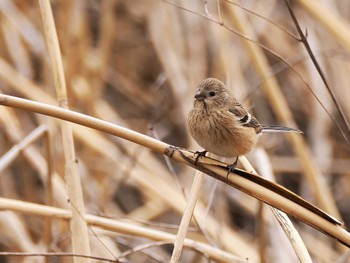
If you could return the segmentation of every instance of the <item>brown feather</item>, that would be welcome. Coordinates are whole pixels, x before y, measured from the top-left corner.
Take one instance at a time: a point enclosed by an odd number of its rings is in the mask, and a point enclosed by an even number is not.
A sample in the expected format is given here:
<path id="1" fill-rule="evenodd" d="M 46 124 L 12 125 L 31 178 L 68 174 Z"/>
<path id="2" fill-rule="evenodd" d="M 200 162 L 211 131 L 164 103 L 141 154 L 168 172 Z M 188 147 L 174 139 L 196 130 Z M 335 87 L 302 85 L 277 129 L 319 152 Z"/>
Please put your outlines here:
<path id="1" fill-rule="evenodd" d="M 256 118 L 249 114 L 246 110 L 243 105 L 238 102 L 229 92 L 223 82 L 213 78 L 209 78 L 200 83 L 196 91 L 195 96 L 194 107 L 189 114 L 188 121 L 189 132 L 199 145 L 208 151 L 220 156 L 229 157 L 236 157 L 247 153 L 252 150 L 257 140 L 257 134 L 264 130 L 263 126 L 258 122 Z M 289 128 L 289 131 L 297 130 Z M 281 130 L 286 131 L 286 129 Z"/>

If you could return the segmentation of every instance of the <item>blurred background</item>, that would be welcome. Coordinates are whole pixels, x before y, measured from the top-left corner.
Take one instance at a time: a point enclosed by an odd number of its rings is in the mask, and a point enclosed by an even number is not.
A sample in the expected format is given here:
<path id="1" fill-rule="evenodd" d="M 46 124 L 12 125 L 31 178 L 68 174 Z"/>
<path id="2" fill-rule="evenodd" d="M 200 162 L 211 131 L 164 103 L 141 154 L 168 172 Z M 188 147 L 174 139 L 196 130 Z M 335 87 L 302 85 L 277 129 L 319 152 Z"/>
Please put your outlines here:
<path id="1" fill-rule="evenodd" d="M 175 5 L 159 0 L 51 0 L 64 65 L 70 109 L 126 127 L 174 145 L 194 150 L 201 150 L 187 132 L 186 117 L 192 106 L 194 92 L 199 82 L 208 77 L 215 77 L 225 82 L 231 91 L 262 123 L 294 126 L 304 131 L 302 142 L 298 144 L 285 135 L 263 135 L 256 150 L 247 156 L 259 173 L 279 183 L 349 224 L 350 220 L 349 199 L 349 146 L 324 108 L 332 114 L 340 126 L 344 125 L 327 90 L 301 42 L 284 2 L 275 0 L 253 1 L 181 1 L 171 0 Z M 166 161 L 164 157 L 132 143 L 81 126 L 73 125 L 75 145 L 83 187 L 86 212 L 118 219 L 175 234 L 185 206 L 184 195 L 188 195 L 195 171 L 182 165 Z M 255 199 L 207 176 L 196 207 L 201 228 L 193 221 L 188 236 L 231 252 L 239 257 L 257 262 L 298 262 L 296 257 L 267 208 Z M 38 1 L 28 0 L 0 0 L 0 89 L 3 93 L 58 106 Z M 315 8 L 311 0 L 299 0 L 292 3 L 292 7 L 330 86 L 348 119 L 350 111 L 349 97 L 350 4 L 346 1 L 320 1 Z M 0 154 L 4 154 L 42 123 L 48 126 L 53 143 L 53 164 L 56 175 L 62 181 L 54 183 L 54 206 L 68 208 L 63 180 L 65 168 L 59 122 L 54 119 L 23 111 L 0 107 Z M 43 140 L 39 140 L 0 174 L 0 196 L 41 204 L 45 203 L 45 177 L 46 165 Z M 15 251 L 30 252 L 45 251 L 42 233 L 44 218 L 3 211 L 0 214 L 0 251 Z M 344 248 L 328 237 L 298 221 L 293 220 L 315 262 L 336 262 L 344 252 Z M 109 249 L 121 252 L 152 241 L 136 236 L 128 236 L 115 233 L 100 233 L 99 237 L 105 241 Z M 53 236 L 48 250 L 58 252 L 70 252 L 71 248 L 68 222 L 53 221 Z M 171 254 L 171 246 L 158 246 L 131 255 L 124 260 L 131 262 L 168 262 Z M 185 249 L 180 262 L 208 262 L 202 255 Z M 38 258 L 26 258 L 0 257 L 0 262 L 41 262 Z M 92 255 L 107 254 L 92 235 Z M 56 257 L 50 262 L 72 262 L 70 258 Z M 300 157 L 301 152 L 307 153 L 302 161 Z M 323 108 L 309 90 L 315 93 Z"/>

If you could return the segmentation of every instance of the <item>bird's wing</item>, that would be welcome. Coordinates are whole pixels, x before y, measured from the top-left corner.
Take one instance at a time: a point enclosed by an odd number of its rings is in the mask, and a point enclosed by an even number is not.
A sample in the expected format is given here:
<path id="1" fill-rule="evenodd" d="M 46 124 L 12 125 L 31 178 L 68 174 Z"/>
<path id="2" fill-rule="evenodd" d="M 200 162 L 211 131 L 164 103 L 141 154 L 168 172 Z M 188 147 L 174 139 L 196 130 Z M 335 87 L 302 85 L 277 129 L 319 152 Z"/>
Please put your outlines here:
<path id="1" fill-rule="evenodd" d="M 237 118 L 238 120 L 242 125 L 242 126 L 255 128 L 259 128 L 260 126 L 260 125 L 256 118 L 246 111 L 242 104 L 236 101 L 235 100 L 232 104 L 232 107 L 229 108 L 229 112 L 233 113 Z"/>

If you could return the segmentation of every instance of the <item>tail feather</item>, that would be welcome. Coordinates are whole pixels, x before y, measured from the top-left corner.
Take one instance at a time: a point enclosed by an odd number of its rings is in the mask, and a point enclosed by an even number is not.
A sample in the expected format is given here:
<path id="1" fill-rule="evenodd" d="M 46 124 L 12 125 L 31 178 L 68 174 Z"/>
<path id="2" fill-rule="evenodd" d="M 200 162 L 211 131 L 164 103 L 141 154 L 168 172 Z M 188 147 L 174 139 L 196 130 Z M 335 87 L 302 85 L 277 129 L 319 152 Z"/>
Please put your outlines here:
<path id="1" fill-rule="evenodd" d="M 291 132 L 302 133 L 304 132 L 300 130 L 295 128 L 286 127 L 274 125 L 271 125 L 267 126 L 263 126 L 262 132 Z"/>

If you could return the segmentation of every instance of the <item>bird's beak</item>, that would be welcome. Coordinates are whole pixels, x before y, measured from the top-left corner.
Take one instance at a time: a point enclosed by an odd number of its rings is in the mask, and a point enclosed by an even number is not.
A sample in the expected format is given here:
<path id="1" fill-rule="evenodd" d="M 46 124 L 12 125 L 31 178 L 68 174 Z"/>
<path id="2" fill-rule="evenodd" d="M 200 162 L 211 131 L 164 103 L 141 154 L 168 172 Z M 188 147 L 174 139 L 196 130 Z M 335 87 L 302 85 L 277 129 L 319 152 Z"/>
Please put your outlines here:
<path id="1" fill-rule="evenodd" d="M 206 98 L 205 97 L 200 91 L 198 91 L 194 94 L 196 95 L 194 96 L 196 100 L 201 101 L 202 101 Z"/>

